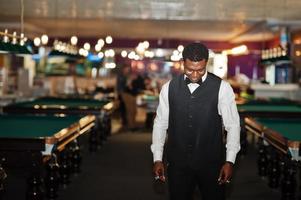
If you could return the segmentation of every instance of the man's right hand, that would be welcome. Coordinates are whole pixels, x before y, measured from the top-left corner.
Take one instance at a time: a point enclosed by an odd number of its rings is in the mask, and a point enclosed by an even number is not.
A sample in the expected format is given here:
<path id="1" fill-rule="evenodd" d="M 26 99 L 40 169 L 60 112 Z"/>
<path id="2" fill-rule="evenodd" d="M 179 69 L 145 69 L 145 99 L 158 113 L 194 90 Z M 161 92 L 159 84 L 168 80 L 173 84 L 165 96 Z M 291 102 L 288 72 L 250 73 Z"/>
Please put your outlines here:
<path id="1" fill-rule="evenodd" d="M 153 167 L 153 172 L 155 176 L 155 178 L 159 178 L 161 181 L 165 182 L 164 167 L 164 165 L 162 161 L 155 161 Z"/>

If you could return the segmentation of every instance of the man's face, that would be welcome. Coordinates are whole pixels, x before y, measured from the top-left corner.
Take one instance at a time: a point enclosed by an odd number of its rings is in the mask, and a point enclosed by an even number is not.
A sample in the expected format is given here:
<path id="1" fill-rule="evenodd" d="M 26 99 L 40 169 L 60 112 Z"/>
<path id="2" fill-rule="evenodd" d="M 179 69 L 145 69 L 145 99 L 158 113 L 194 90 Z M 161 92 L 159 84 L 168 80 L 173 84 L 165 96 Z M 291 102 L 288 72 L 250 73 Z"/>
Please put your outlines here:
<path id="1" fill-rule="evenodd" d="M 187 77 L 194 83 L 199 81 L 204 75 L 206 72 L 206 68 L 207 60 L 203 59 L 203 60 L 195 62 L 188 59 L 187 58 L 184 62 L 184 72 Z"/>

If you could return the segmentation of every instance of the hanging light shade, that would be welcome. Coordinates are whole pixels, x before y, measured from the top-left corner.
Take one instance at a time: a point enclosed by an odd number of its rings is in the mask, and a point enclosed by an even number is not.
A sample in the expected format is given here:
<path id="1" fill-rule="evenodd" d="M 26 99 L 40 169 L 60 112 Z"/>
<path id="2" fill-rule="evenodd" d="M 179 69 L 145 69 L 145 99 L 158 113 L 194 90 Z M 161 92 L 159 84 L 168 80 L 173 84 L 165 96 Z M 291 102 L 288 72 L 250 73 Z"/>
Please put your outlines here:
<path id="1" fill-rule="evenodd" d="M 7 44 L 10 44 L 2 41 L 0 41 L 0 51 L 3 52 L 9 52 L 9 45 Z"/>
<path id="2" fill-rule="evenodd" d="M 17 44 L 6 43 L 2 41 L 0 41 L 0 51 L 5 53 L 20 54 L 32 54 L 32 53 L 29 48 L 25 45 L 21 45 Z"/>

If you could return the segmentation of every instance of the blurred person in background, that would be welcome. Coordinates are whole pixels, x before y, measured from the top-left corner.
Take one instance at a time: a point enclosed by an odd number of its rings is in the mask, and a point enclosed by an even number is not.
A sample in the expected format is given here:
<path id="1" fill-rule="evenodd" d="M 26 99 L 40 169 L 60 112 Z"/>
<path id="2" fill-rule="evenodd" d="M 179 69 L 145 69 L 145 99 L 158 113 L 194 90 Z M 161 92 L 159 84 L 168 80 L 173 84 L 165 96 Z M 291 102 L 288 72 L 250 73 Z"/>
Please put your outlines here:
<path id="1" fill-rule="evenodd" d="M 130 73 L 130 74 L 127 79 L 126 86 L 125 84 L 124 92 L 122 92 L 122 99 L 124 102 L 126 113 L 127 129 L 130 131 L 137 131 L 138 129 L 136 120 L 137 110 L 137 105 L 136 100 L 137 95 L 145 89 L 144 81 L 142 77 L 139 75 L 135 73 Z"/>
<path id="2" fill-rule="evenodd" d="M 123 98 L 122 95 L 126 90 L 127 89 L 127 85 L 128 79 L 130 75 L 131 69 L 129 66 L 123 66 L 121 70 L 117 75 L 117 89 L 118 99 L 120 103 L 119 104 L 119 109 L 121 117 L 122 123 L 122 127 L 125 128 L 127 127 L 127 114 L 125 103 Z"/>

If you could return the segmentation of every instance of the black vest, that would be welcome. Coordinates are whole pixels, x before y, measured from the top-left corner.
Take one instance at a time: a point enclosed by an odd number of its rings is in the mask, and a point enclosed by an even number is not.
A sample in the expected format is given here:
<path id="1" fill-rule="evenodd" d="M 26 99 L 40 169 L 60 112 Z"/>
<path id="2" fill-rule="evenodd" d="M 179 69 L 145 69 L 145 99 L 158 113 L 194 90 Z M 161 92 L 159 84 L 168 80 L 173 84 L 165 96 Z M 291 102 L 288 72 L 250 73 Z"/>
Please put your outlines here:
<path id="1" fill-rule="evenodd" d="M 168 130 L 167 153 L 167 158 L 168 162 L 177 165 L 189 166 L 195 168 L 199 168 L 204 162 L 206 163 L 221 164 L 224 160 L 225 149 L 223 144 L 222 129 L 222 122 L 221 117 L 218 113 L 218 97 L 221 80 L 220 78 L 210 73 L 208 73 L 206 80 L 191 94 L 187 85 L 184 80 L 184 76 L 182 75 L 178 76 L 171 80 L 169 87 L 169 123 Z"/>

